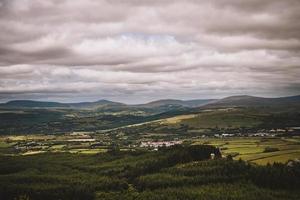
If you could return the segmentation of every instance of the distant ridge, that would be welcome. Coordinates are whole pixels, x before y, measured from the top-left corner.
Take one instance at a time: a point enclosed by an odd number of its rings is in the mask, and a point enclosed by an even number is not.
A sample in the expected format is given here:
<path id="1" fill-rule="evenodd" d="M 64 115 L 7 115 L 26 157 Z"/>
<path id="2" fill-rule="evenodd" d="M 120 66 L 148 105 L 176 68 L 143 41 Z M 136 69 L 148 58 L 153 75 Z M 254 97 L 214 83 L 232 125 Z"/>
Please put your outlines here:
<path id="1" fill-rule="evenodd" d="M 61 103 L 55 102 L 46 102 L 42 101 L 24 100 L 13 100 L 15 101 L 10 101 L 4 104 L 0 104 L 3 106 L 12 107 L 27 107 L 31 108 L 38 107 L 68 107 L 68 104 Z"/>
<path id="2" fill-rule="evenodd" d="M 208 103 L 216 101 L 215 99 L 205 99 L 193 100 L 189 100 L 183 101 L 185 100 L 167 99 L 162 99 L 164 100 L 159 100 L 151 102 L 145 104 L 131 105 L 124 104 L 122 103 L 105 100 L 101 100 L 93 102 L 66 103 L 52 102 L 43 101 L 23 100 L 18 100 L 10 101 L 6 103 L 0 104 L 1 107 L 5 107 L 26 108 L 80 108 L 78 109 L 83 108 L 81 109 L 88 108 L 92 109 L 95 108 L 108 106 L 106 107 L 117 107 L 140 108 L 154 108 L 170 106 L 194 107 L 200 107 L 200 106 L 208 104 Z"/>
<path id="3" fill-rule="evenodd" d="M 294 96 L 285 97 L 271 98 L 258 97 L 245 95 L 240 95 L 242 96 L 232 96 L 224 98 L 207 105 L 207 107 L 219 107 L 240 106 L 246 106 L 250 107 L 261 106 L 286 106 L 291 105 L 295 106 L 296 105 L 300 105 L 300 95 Z"/>
<path id="4" fill-rule="evenodd" d="M 203 99 L 189 100 L 185 100 L 167 99 L 163 99 L 161 100 L 153 101 L 145 104 L 141 104 L 140 106 L 145 107 L 159 107 L 169 105 L 174 105 L 188 107 L 199 107 L 208 104 L 208 103 L 216 101 L 216 99 Z"/>
<path id="5" fill-rule="evenodd" d="M 94 109 L 99 107 L 110 106 L 122 106 L 126 104 L 105 100 L 101 100 L 94 102 L 87 102 L 71 103 L 67 103 L 51 102 L 43 101 L 23 100 L 13 100 L 15 101 L 10 101 L 6 103 L 2 104 L 0 104 L 1 107 L 20 108 L 60 108 L 89 109 Z"/>
<path id="6" fill-rule="evenodd" d="M 296 106 L 300 106 L 300 95 L 294 96 L 273 98 L 269 98 L 259 97 L 244 95 L 238 96 L 232 96 L 221 99 L 202 99 L 188 100 L 166 99 L 158 100 L 143 104 L 131 105 L 111 101 L 102 99 L 98 101 L 92 102 L 66 103 L 54 102 L 41 101 L 25 100 L 16 100 L 10 101 L 6 103 L 0 104 L 0 108 L 59 108 L 82 109 L 97 109 L 101 108 L 106 109 L 133 109 L 137 108 L 150 109 L 157 109 L 168 110 L 185 107 L 188 108 L 203 108 L 224 107 L 245 106 L 249 107 L 262 106 L 289 106 L 287 105 Z"/>
<path id="7" fill-rule="evenodd" d="M 100 100 L 95 102 L 83 102 L 75 103 L 71 103 L 67 104 L 71 107 L 76 108 L 88 108 L 93 109 L 91 108 L 107 107 L 111 107 L 116 106 L 114 107 L 126 106 L 126 105 L 122 103 L 116 102 L 106 100 L 102 99 L 104 100 Z"/>

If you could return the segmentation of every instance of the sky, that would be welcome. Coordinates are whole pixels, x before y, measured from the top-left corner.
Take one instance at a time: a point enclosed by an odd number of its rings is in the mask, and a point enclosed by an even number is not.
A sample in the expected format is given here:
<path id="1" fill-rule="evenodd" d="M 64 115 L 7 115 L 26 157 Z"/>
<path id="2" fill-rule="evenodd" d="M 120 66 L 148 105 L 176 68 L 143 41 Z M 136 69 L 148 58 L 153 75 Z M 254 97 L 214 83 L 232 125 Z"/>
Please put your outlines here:
<path id="1" fill-rule="evenodd" d="M 300 0 L 209 0 L 82 0 L 0 0 L 0 102 L 18 99 L 45 100 L 68 102 L 90 101 L 104 99 L 128 103 L 140 103 L 165 98 L 192 99 L 218 98 L 235 95 L 251 95 L 269 97 L 300 95 Z"/>

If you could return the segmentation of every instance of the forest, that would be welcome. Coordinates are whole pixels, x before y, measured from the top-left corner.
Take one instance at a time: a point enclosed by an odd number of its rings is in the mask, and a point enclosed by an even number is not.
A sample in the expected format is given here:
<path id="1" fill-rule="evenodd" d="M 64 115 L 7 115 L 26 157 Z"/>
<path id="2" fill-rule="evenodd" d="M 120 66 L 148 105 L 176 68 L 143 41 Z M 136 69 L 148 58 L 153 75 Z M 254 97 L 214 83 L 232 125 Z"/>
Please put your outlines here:
<path id="1" fill-rule="evenodd" d="M 239 160 L 233 160 L 230 156 L 223 158 L 218 148 L 208 145 L 177 145 L 169 147 L 162 147 L 155 151 L 144 150 L 120 151 L 117 146 L 104 153 L 90 155 L 63 153 L 48 153 L 24 156 L 0 156 L 0 199 L 14 200 L 59 199 L 65 200 L 72 199 L 147 199 L 245 199 L 300 199 L 300 193 L 298 189 L 300 185 L 300 162 L 292 161 L 285 164 L 275 163 L 271 165 L 260 166 Z"/>

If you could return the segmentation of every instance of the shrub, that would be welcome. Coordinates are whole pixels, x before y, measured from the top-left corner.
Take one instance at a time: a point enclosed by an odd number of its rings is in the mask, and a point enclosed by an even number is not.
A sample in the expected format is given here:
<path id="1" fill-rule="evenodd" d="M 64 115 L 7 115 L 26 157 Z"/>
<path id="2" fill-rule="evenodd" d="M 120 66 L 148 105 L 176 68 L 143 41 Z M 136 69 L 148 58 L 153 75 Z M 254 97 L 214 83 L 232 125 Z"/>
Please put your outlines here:
<path id="1" fill-rule="evenodd" d="M 263 152 L 266 153 L 270 152 L 274 152 L 279 151 L 279 149 L 274 147 L 266 147 Z"/>

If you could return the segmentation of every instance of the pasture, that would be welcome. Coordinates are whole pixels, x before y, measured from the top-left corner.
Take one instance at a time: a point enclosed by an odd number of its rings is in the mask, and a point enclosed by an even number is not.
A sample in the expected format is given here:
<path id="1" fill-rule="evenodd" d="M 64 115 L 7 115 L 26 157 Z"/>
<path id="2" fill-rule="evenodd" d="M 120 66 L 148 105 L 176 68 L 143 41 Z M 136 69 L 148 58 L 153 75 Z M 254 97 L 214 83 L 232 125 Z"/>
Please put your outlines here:
<path id="1" fill-rule="evenodd" d="M 67 152 L 74 153 L 91 154 L 95 154 L 99 153 L 106 152 L 108 147 L 107 145 L 99 145 L 96 147 L 91 147 L 98 142 L 95 139 L 87 133 L 84 134 L 72 135 L 73 134 L 51 135 L 46 135 L 42 134 L 34 135 L 0 136 L 0 155 L 30 155 L 43 153 L 50 152 L 57 152 L 55 153 L 62 152 L 60 153 Z"/>
<path id="2" fill-rule="evenodd" d="M 285 163 L 290 160 L 300 159 L 300 137 L 288 138 L 284 138 L 274 137 L 266 138 L 252 137 L 254 138 L 246 137 L 242 138 L 212 138 L 200 139 L 193 142 L 193 144 L 208 144 L 213 145 L 219 147 L 223 155 L 226 156 L 231 155 L 235 159 L 240 159 L 261 165 L 271 164 L 275 162 Z M 267 151 L 267 149 L 273 149 L 273 151 Z"/>
<path id="3" fill-rule="evenodd" d="M 219 138 L 209 137 L 198 139 L 193 139 L 186 136 L 183 140 L 193 144 L 203 144 L 216 146 L 220 149 L 223 156 L 226 157 L 230 155 L 236 160 L 242 159 L 242 160 L 261 165 L 271 164 L 275 162 L 285 163 L 290 160 L 300 159 L 300 137 L 290 137 L 286 138 L 282 137 L 229 137 Z M 84 134 L 72 135 L 68 134 L 58 135 L 36 135 L 0 136 L 0 154 L 5 155 L 27 155 L 38 154 L 48 152 L 66 152 L 84 154 L 96 154 L 105 152 L 112 146 L 112 138 L 110 138 L 104 134 L 88 134 Z M 120 151 L 125 151 L 133 147 L 127 144 L 135 144 L 136 148 L 143 139 L 125 139 L 121 137 L 119 144 Z"/>

